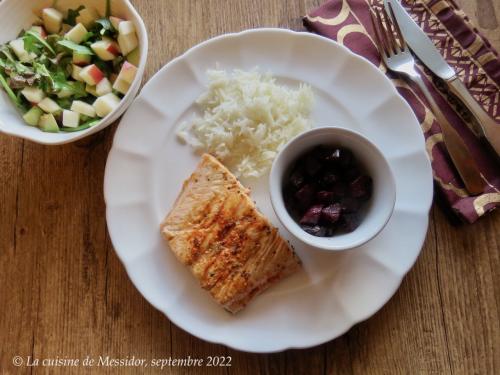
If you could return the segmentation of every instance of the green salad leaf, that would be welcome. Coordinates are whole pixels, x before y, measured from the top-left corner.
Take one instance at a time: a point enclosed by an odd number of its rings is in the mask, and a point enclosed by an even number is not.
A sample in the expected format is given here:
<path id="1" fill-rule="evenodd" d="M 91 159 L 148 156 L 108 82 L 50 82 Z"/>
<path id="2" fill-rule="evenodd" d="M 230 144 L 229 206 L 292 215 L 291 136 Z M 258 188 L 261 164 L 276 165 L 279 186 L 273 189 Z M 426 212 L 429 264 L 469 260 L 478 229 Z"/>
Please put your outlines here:
<path id="1" fill-rule="evenodd" d="M 16 95 L 9 86 L 5 78 L 1 72 L 0 74 L 0 83 L 2 87 L 3 87 L 7 94 L 14 103 L 18 106 L 20 105 L 20 102 L 17 96 Z"/>
<path id="2" fill-rule="evenodd" d="M 23 37 L 25 45 L 25 50 L 26 48 L 28 52 L 32 52 L 27 48 L 35 48 L 36 44 L 37 43 L 41 44 L 41 45 L 49 51 L 53 55 L 57 54 L 56 53 L 52 47 L 36 32 L 32 30 L 28 30 L 28 32 L 27 30 L 24 37 Z M 31 51 L 37 53 L 37 55 L 40 54 L 40 51 Z M 39 49 L 37 46 L 36 48 Z"/>
<path id="3" fill-rule="evenodd" d="M 115 31 L 115 30 L 110 21 L 108 18 L 103 18 L 95 21 L 98 28 L 100 27 L 99 34 L 103 36 L 106 35 L 112 36 Z"/>
<path id="4" fill-rule="evenodd" d="M 94 55 L 93 51 L 89 48 L 85 46 L 77 44 L 69 40 L 61 40 L 57 42 L 57 44 L 67 48 L 80 54 L 89 55 Z"/>

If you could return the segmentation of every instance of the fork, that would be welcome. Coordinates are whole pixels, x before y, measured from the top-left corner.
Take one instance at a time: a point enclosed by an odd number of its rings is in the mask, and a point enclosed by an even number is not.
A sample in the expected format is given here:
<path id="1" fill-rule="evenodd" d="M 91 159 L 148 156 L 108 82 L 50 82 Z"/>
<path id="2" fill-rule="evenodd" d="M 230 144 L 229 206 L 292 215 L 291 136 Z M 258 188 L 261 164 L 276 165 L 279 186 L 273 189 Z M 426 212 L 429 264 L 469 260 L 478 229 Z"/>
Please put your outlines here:
<path id="1" fill-rule="evenodd" d="M 462 179 L 467 190 L 472 194 L 476 195 L 484 192 L 484 183 L 479 170 L 468 148 L 463 140 L 447 119 L 433 98 L 415 67 L 415 62 L 407 44 L 404 39 L 391 7 L 390 6 L 391 18 L 383 7 L 382 12 L 376 8 L 371 13 L 371 17 L 374 30 L 375 42 L 381 55 L 382 59 L 389 70 L 400 74 L 416 84 L 423 93 L 431 108 L 441 128 L 444 143 L 453 162 Z M 386 26 L 384 28 L 384 19 Z"/>

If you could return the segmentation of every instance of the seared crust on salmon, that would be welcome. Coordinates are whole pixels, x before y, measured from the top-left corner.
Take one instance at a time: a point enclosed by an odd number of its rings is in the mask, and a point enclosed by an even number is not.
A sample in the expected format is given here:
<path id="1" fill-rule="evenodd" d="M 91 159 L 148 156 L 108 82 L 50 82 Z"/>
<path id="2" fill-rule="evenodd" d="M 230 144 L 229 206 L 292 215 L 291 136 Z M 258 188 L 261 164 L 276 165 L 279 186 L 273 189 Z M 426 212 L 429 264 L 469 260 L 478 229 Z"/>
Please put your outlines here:
<path id="1" fill-rule="evenodd" d="M 300 268 L 300 260 L 271 224 L 256 208 L 249 196 L 249 192 L 217 159 L 205 153 L 195 172 L 186 180 L 173 208 L 161 225 L 161 231 L 176 256 L 184 265 L 188 266 L 203 288 L 209 291 L 215 300 L 230 312 L 235 313 L 245 307 L 250 300 L 276 282 L 296 271 Z"/>

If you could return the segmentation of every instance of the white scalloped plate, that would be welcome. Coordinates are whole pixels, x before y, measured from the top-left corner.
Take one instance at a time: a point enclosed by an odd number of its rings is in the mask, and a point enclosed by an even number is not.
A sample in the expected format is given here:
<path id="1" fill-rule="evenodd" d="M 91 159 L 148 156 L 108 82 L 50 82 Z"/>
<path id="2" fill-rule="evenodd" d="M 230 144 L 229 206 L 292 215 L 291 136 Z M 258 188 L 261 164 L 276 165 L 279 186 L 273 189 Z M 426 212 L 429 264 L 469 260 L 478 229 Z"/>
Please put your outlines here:
<path id="1" fill-rule="evenodd" d="M 316 35 L 277 29 L 259 29 L 217 37 L 200 44 L 165 66 L 148 82 L 123 119 L 118 130 L 107 162 L 104 185 L 108 227 L 113 244 L 133 283 L 149 302 L 180 327 L 202 339 L 250 352 L 269 352 L 314 346 L 338 337 L 355 324 L 371 316 L 390 299 L 417 258 L 425 238 L 432 195 L 432 175 L 421 131 L 412 111 L 387 78 L 368 62 L 328 39 Z M 376 238 L 360 248 L 346 252 L 330 253 L 308 248 L 298 243 L 281 227 L 272 209 L 265 179 L 243 183 L 252 188 L 252 195 L 261 211 L 279 228 L 283 236 L 291 240 L 304 264 L 302 271 L 276 285 L 257 298 L 243 311 L 233 316 L 219 307 L 197 283 L 188 270 L 179 263 L 160 236 L 159 224 L 172 206 L 184 180 L 193 172 L 199 159 L 190 148 L 177 142 L 175 131 L 182 121 L 195 113 L 194 101 L 206 88 L 206 69 L 217 67 L 225 69 L 250 69 L 257 66 L 263 71 L 270 71 L 284 84 L 295 86 L 300 82 L 307 82 L 315 90 L 316 102 L 313 117 L 317 125 L 339 125 L 362 133 L 378 145 L 390 162 L 397 183 L 397 200 L 393 216 L 387 226 Z"/>

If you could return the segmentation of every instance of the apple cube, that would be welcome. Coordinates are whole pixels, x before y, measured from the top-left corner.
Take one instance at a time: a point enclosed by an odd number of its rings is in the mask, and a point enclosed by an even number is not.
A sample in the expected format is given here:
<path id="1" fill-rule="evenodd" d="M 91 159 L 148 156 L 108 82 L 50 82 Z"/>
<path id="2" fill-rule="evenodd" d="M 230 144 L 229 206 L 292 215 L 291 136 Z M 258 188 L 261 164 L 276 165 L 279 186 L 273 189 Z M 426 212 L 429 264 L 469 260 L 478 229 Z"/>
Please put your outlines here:
<path id="1" fill-rule="evenodd" d="M 120 22 L 118 26 L 118 31 L 120 35 L 124 35 L 135 34 L 136 30 L 133 22 L 131 21 L 122 21 L 124 22 Z"/>
<path id="2" fill-rule="evenodd" d="M 41 109 L 47 113 L 51 113 L 52 114 L 60 111 L 61 109 L 59 105 L 54 101 L 47 97 L 38 103 L 38 105 Z"/>
<path id="3" fill-rule="evenodd" d="M 66 38 L 77 44 L 80 44 L 84 39 L 88 31 L 82 23 L 78 23 L 77 25 L 73 27 L 70 31 L 65 34 L 65 38 Z"/>
<path id="4" fill-rule="evenodd" d="M 52 8 L 46 8 L 42 10 L 42 16 L 45 28 L 49 34 L 55 34 L 59 32 L 62 26 L 63 18 L 63 14 L 56 9 Z"/>
<path id="5" fill-rule="evenodd" d="M 130 84 L 120 79 L 116 79 L 116 80 L 113 85 L 113 89 L 120 93 L 121 93 L 125 95 L 127 93 L 130 88 Z"/>
<path id="6" fill-rule="evenodd" d="M 59 128 L 56 120 L 53 114 L 45 114 L 41 116 L 39 120 L 38 125 L 41 130 L 45 132 L 52 132 L 56 133 L 59 132 Z"/>
<path id="7" fill-rule="evenodd" d="M 81 70 L 79 75 L 83 80 L 83 81 L 92 86 L 94 86 L 98 84 L 105 76 L 103 72 L 94 64 L 93 64 L 86 67 Z"/>
<path id="8" fill-rule="evenodd" d="M 120 103 L 120 99 L 113 93 L 109 93 L 100 97 L 95 101 L 93 105 L 97 115 L 100 117 L 105 117 L 118 107 Z"/>
<path id="9" fill-rule="evenodd" d="M 9 43 L 9 45 L 14 52 L 15 54 L 21 62 L 28 62 L 32 60 L 36 55 L 30 54 L 25 50 L 24 44 L 24 40 L 21 38 L 13 40 Z"/>
<path id="10" fill-rule="evenodd" d="M 116 43 L 109 40 L 102 40 L 92 44 L 91 47 L 98 57 L 105 61 L 110 61 L 117 57 L 120 52 L 119 47 Z"/>
<path id="11" fill-rule="evenodd" d="M 88 29 L 90 28 L 99 17 L 99 15 L 95 9 L 93 8 L 84 8 L 79 12 L 79 16 L 76 19 L 77 23 L 81 23 Z"/>
<path id="12" fill-rule="evenodd" d="M 72 102 L 71 111 L 73 111 L 89 117 L 95 117 L 96 113 L 94 107 L 91 105 L 82 101 L 81 101 L 76 100 Z"/>
<path id="13" fill-rule="evenodd" d="M 87 54 L 80 54 L 75 51 L 73 53 L 73 64 L 81 66 L 84 66 L 90 64 L 92 59 L 92 56 Z"/>
<path id="14" fill-rule="evenodd" d="M 139 66 L 140 60 L 140 50 L 141 49 L 137 48 L 130 53 L 126 56 L 126 60 L 132 64 L 136 66 Z"/>
<path id="15" fill-rule="evenodd" d="M 72 66 L 72 71 L 71 76 L 74 80 L 78 81 L 83 82 L 83 80 L 80 76 L 80 72 L 84 69 L 74 64 Z"/>
<path id="16" fill-rule="evenodd" d="M 110 81 L 106 78 L 105 78 L 99 82 L 96 87 L 96 90 L 97 96 L 103 96 L 112 92 L 112 87 Z"/>
<path id="17" fill-rule="evenodd" d="M 128 55 L 131 52 L 138 47 L 138 41 L 137 37 L 135 33 L 130 33 L 132 34 L 122 35 L 124 34 L 119 34 L 117 39 L 121 51 L 124 56 Z"/>
<path id="18" fill-rule="evenodd" d="M 119 30 L 119 24 L 125 20 L 122 19 L 117 17 L 111 16 L 109 19 L 111 23 L 115 30 Z"/>
<path id="19" fill-rule="evenodd" d="M 63 126 L 68 127 L 74 128 L 78 127 L 80 119 L 80 113 L 69 110 L 64 110 L 63 113 L 62 120 Z"/>
<path id="20" fill-rule="evenodd" d="M 47 36 L 47 34 L 45 30 L 42 26 L 32 26 L 31 31 L 38 33 L 44 40 Z"/>
<path id="21" fill-rule="evenodd" d="M 64 87 L 57 93 L 57 97 L 61 99 L 70 97 L 73 95 L 73 91 L 70 89 L 66 87 Z"/>
<path id="22" fill-rule="evenodd" d="M 44 99 L 46 95 L 45 94 L 41 89 L 34 87 L 25 87 L 21 92 L 22 95 L 30 102 L 34 104 L 38 104 L 39 103 Z"/>
<path id="23" fill-rule="evenodd" d="M 123 64 L 118 77 L 117 80 L 122 80 L 128 83 L 128 84 L 132 84 L 136 76 L 137 72 L 137 67 L 127 61 L 126 60 Z"/>
<path id="24" fill-rule="evenodd" d="M 98 97 L 98 95 L 96 90 L 96 86 L 92 86 L 87 84 L 85 89 L 87 93 L 88 93 L 96 97 Z"/>

